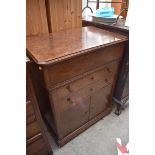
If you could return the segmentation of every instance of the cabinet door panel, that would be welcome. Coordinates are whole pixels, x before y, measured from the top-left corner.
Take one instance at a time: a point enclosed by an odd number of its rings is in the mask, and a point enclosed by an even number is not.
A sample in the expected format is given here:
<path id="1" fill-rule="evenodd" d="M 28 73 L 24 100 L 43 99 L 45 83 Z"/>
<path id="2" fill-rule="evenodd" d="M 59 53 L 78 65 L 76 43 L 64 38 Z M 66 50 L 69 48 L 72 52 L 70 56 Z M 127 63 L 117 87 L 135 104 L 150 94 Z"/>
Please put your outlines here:
<path id="1" fill-rule="evenodd" d="M 112 86 L 111 84 L 103 88 L 101 88 L 101 89 L 97 91 L 93 94 L 91 96 L 90 112 L 89 119 L 91 119 L 97 115 L 105 110 L 108 105 L 110 105 L 109 99 L 111 94 Z"/>
<path id="2" fill-rule="evenodd" d="M 62 124 L 61 134 L 63 137 L 70 133 L 71 132 L 75 130 L 87 122 L 89 118 L 89 113 L 90 97 L 86 97 L 83 93 L 83 95 L 79 92 L 75 92 L 73 93 L 72 93 L 67 97 L 64 99 L 59 101 L 60 109 L 60 120 Z"/>

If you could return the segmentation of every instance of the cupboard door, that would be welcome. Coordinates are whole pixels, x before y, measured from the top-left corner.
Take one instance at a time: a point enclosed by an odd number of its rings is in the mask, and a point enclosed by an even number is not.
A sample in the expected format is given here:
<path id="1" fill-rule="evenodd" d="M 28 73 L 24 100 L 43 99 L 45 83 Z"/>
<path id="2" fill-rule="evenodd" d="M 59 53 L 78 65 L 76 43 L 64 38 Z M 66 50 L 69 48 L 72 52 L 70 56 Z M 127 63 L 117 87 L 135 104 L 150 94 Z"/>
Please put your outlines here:
<path id="1" fill-rule="evenodd" d="M 66 97 L 63 99 L 59 100 L 59 105 L 61 110 L 60 111 L 60 118 L 62 126 L 61 133 L 62 137 L 61 138 L 65 137 L 68 134 L 72 132 L 77 129 L 88 121 L 89 117 L 89 113 L 90 97 L 86 96 L 83 92 L 82 90 L 77 92 L 71 93 Z"/>
<path id="2" fill-rule="evenodd" d="M 91 95 L 90 102 L 91 100 L 90 108 L 90 112 L 89 119 L 91 119 L 105 110 L 106 110 L 107 106 L 110 105 L 109 99 L 110 99 L 111 92 L 112 88 L 112 84 L 111 84 L 107 86 L 102 88 L 99 90 L 95 92 Z"/>

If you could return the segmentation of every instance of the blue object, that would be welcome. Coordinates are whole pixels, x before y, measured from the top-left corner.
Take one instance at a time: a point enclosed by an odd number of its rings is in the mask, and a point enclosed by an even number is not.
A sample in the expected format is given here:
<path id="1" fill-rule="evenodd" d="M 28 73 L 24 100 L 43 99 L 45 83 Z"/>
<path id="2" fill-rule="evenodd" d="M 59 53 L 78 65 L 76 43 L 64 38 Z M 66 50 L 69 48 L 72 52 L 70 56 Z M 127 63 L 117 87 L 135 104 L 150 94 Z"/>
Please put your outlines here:
<path id="1" fill-rule="evenodd" d="M 97 9 L 96 12 L 96 17 L 112 17 L 114 14 L 114 8 L 112 7 L 103 7 L 105 8 Z"/>

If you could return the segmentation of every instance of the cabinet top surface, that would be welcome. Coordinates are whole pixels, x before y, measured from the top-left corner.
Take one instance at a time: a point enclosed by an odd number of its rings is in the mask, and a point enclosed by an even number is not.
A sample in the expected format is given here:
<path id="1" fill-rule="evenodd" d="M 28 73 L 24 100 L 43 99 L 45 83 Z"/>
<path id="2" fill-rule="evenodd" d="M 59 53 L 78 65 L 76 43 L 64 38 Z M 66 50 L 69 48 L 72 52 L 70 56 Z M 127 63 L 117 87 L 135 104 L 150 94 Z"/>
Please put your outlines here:
<path id="1" fill-rule="evenodd" d="M 63 31 L 50 34 L 36 35 L 32 36 L 28 36 L 26 39 L 27 54 L 38 64 L 49 64 L 62 60 L 84 53 L 86 53 L 93 50 L 102 48 L 106 46 L 114 44 L 128 40 L 126 39 L 128 38 L 124 36 L 119 34 L 114 33 L 97 28 L 90 26 L 87 27 L 77 28 L 70 30 Z"/>

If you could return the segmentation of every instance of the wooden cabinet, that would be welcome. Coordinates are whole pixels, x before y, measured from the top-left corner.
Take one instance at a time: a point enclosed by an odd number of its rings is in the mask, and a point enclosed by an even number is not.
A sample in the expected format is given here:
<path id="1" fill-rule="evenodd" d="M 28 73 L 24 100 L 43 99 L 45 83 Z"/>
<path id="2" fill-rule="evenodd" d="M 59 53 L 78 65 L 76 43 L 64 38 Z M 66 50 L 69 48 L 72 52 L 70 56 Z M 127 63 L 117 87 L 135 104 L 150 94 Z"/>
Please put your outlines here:
<path id="1" fill-rule="evenodd" d="M 51 147 L 50 146 L 46 136 L 44 127 L 42 118 L 38 107 L 37 102 L 34 91 L 32 83 L 30 76 L 29 68 L 30 62 L 31 61 L 27 60 L 26 73 L 26 154 L 29 155 L 45 155 L 49 154 L 52 155 Z"/>
<path id="2" fill-rule="evenodd" d="M 37 91 L 39 97 L 43 96 L 40 103 L 39 102 L 40 107 L 45 107 L 49 104 L 51 108 L 44 108 L 43 113 L 56 135 L 58 144 L 62 146 L 110 112 L 112 107 L 111 100 L 119 63 L 122 57 L 125 41 L 126 43 L 126 37 L 119 35 L 93 27 L 86 27 L 82 28 L 78 28 L 55 33 L 47 35 L 40 35 L 27 37 L 27 54 L 33 62 L 31 68 L 36 86 L 36 91 L 40 86 L 48 96 L 45 101 L 42 91 Z"/>

